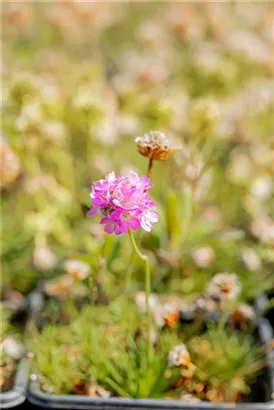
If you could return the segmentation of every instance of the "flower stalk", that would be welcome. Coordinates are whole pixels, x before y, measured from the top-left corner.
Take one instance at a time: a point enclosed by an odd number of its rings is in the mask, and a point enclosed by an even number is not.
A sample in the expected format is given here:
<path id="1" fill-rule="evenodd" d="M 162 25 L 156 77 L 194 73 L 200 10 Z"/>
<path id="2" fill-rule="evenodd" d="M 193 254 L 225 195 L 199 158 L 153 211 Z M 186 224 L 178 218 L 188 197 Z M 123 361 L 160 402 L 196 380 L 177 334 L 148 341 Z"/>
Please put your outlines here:
<path id="1" fill-rule="evenodd" d="M 143 254 L 138 247 L 135 240 L 132 230 L 129 229 L 128 233 L 133 248 L 137 256 L 144 262 L 145 268 L 145 287 L 146 301 L 147 323 L 148 343 L 147 352 L 148 364 L 151 360 L 152 354 L 152 347 L 153 349 L 151 337 L 152 323 L 151 311 L 149 303 L 149 301 L 151 290 L 151 277 L 149 261 L 147 255 Z"/>
<path id="2" fill-rule="evenodd" d="M 148 168 L 147 173 L 147 177 L 151 178 L 149 177 L 151 177 L 151 173 L 153 164 L 153 159 L 151 158 L 149 158 Z"/>

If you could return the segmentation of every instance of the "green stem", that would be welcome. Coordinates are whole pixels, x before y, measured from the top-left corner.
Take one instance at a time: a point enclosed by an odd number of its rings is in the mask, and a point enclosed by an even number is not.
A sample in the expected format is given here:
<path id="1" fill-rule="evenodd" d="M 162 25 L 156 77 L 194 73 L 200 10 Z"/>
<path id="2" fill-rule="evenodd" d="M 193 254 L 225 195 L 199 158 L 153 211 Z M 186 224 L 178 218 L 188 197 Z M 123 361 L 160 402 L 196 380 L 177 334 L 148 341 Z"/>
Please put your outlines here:
<path id="1" fill-rule="evenodd" d="M 151 312 L 149 302 L 149 298 L 151 291 L 151 278 L 149 261 L 147 255 L 144 255 L 139 249 L 136 243 L 135 239 L 131 230 L 128 231 L 132 246 L 135 252 L 140 259 L 144 262 L 145 266 L 145 282 L 146 304 L 147 316 L 148 346 L 147 354 L 149 363 L 151 360 L 152 351 L 153 345 L 152 347 L 151 332 L 151 327 L 152 323 Z"/>
<path id="2" fill-rule="evenodd" d="M 153 159 L 149 158 L 149 162 L 148 166 L 147 175 L 150 179 L 151 176 L 151 174 L 153 163 Z"/>

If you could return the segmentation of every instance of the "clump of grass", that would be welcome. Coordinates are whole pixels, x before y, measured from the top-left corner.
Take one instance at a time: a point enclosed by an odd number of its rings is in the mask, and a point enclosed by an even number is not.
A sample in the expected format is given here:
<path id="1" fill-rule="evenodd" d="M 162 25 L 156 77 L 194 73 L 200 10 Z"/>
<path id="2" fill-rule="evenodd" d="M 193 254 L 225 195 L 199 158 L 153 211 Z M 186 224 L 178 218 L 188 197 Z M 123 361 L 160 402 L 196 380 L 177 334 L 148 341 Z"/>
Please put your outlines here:
<path id="1" fill-rule="evenodd" d="M 241 400 L 245 396 L 250 394 L 251 386 L 256 380 L 264 365 L 263 350 L 257 346 L 252 335 L 235 331 L 233 332 L 212 324 L 199 337 L 186 327 L 182 331 L 182 326 L 175 329 L 153 330 L 150 336 L 154 342 L 149 364 L 146 353 L 147 345 L 147 337 L 146 318 L 132 305 L 121 298 L 108 306 L 86 307 L 79 316 L 68 325 L 47 325 L 41 332 L 35 331 L 32 346 L 35 357 L 34 368 L 39 378 L 41 388 L 49 393 L 58 394 L 75 394 L 80 383 L 84 386 L 81 394 L 88 394 L 89 386 L 98 385 L 109 391 L 111 395 L 122 397 L 143 398 L 159 398 L 180 399 L 185 394 L 190 394 L 201 400 L 209 401 L 232 402 Z M 190 355 L 190 366 L 184 364 L 169 368 L 169 354 L 172 348 L 185 342 Z"/>
<path id="2" fill-rule="evenodd" d="M 229 333 L 227 329 L 221 329 L 215 326 L 210 326 L 208 330 L 205 334 L 195 337 L 187 344 L 193 361 L 196 367 L 195 376 L 195 381 L 201 383 L 201 392 L 196 392 L 201 400 L 217 401 L 224 402 L 235 402 L 241 400 L 243 396 L 251 394 L 251 387 L 257 378 L 265 364 L 263 356 L 263 350 L 256 344 L 253 336 L 249 334 L 243 334 L 239 332 Z M 190 388 L 190 393 L 195 393 L 195 388 L 193 392 Z"/>

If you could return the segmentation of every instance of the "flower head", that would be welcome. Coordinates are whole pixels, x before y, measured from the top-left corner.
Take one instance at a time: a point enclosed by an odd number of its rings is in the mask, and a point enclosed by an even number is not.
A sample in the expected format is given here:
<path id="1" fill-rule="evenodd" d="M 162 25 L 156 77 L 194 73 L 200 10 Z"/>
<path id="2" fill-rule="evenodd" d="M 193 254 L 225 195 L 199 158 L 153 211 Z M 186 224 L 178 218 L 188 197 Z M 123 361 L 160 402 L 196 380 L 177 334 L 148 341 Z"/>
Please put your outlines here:
<path id="1" fill-rule="evenodd" d="M 179 345 L 177 345 L 169 352 L 168 357 L 168 363 L 169 367 L 175 367 L 184 366 L 189 367 L 191 364 L 191 358 L 187 348 L 184 343 Z"/>
<path id="2" fill-rule="evenodd" d="M 92 216 L 98 212 L 102 215 L 100 223 L 105 225 L 105 232 L 118 234 L 126 233 L 130 230 L 136 230 L 141 227 L 147 231 L 152 231 L 154 223 L 158 221 L 158 214 L 153 208 L 157 207 L 147 192 L 152 186 L 148 177 L 144 176 L 139 177 L 135 172 L 130 172 L 128 177 L 118 177 L 112 172 L 104 179 L 98 181 L 93 185 L 91 195 L 93 208 L 88 212 L 88 216 Z"/>
<path id="3" fill-rule="evenodd" d="M 159 131 L 152 131 L 143 135 L 145 136 L 135 138 L 135 142 L 137 143 L 137 147 L 140 154 L 153 160 L 166 160 L 176 152 L 180 147 L 175 145 L 167 138 L 165 134 Z"/>
<path id="4" fill-rule="evenodd" d="M 215 275 L 209 283 L 207 289 L 207 295 L 217 301 L 224 302 L 229 302 L 235 300 L 238 296 L 241 290 L 241 287 L 236 274 L 232 273 L 220 273 Z"/>
<path id="5" fill-rule="evenodd" d="M 76 260 L 71 260 L 73 259 L 66 261 L 65 266 L 66 273 L 67 273 L 75 279 L 83 280 L 84 279 L 88 276 L 90 272 L 90 268 L 89 265 L 83 262 Z"/>
<path id="6" fill-rule="evenodd" d="M 56 297 L 60 299 L 64 299 L 68 294 L 70 290 L 73 283 L 73 277 L 68 275 L 63 275 L 57 278 L 46 282 L 44 287 L 44 291 L 47 295 L 52 297 Z"/>
<path id="7" fill-rule="evenodd" d="M 194 300 L 191 306 L 191 309 L 195 316 L 203 316 L 201 317 L 207 316 L 213 313 L 216 308 L 216 304 L 214 300 L 207 295 L 206 295 L 201 294 L 196 300 Z"/>

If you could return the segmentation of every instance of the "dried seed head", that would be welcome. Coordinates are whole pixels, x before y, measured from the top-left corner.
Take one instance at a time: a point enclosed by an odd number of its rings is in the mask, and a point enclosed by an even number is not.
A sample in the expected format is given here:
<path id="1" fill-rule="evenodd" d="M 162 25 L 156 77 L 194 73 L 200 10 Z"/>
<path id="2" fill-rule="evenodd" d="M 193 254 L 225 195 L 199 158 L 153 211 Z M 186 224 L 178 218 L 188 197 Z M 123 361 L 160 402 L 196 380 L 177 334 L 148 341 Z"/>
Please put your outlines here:
<path id="1" fill-rule="evenodd" d="M 166 160 L 170 157 L 175 154 L 176 151 L 180 149 L 180 146 L 174 144 L 167 138 L 165 134 L 159 131 L 152 131 L 143 135 L 145 136 L 135 138 L 135 142 L 137 143 L 137 147 L 140 154 L 153 160 L 160 160 L 158 161 Z"/>
<path id="2" fill-rule="evenodd" d="M 206 294 L 210 297 L 219 302 L 229 302 L 235 300 L 238 296 L 241 290 L 241 286 L 239 282 L 236 274 L 232 273 L 220 273 L 215 275 L 209 283 L 207 289 Z"/>
<path id="3" fill-rule="evenodd" d="M 75 279 L 81 280 L 86 279 L 90 272 L 90 266 L 87 264 L 83 262 L 76 260 L 68 260 L 65 264 L 65 270 L 69 275 Z"/>
<path id="4" fill-rule="evenodd" d="M 181 345 L 177 345 L 169 352 L 168 357 L 168 366 L 171 367 L 177 367 L 184 366 L 189 367 L 191 364 L 191 360 L 190 355 L 185 344 L 179 344 Z"/>
<path id="5" fill-rule="evenodd" d="M 21 170 L 19 158 L 16 155 L 12 150 L 8 144 L 2 139 L 0 147 L 1 149 L 1 188 L 5 188 L 16 180 L 20 174 Z"/>

